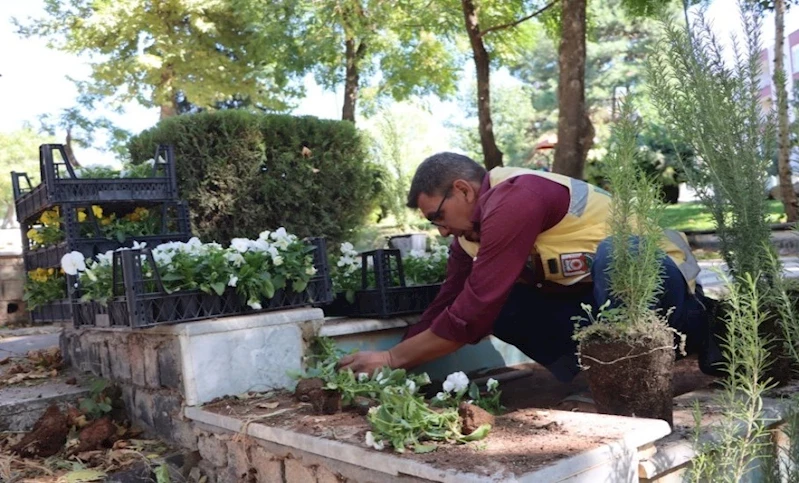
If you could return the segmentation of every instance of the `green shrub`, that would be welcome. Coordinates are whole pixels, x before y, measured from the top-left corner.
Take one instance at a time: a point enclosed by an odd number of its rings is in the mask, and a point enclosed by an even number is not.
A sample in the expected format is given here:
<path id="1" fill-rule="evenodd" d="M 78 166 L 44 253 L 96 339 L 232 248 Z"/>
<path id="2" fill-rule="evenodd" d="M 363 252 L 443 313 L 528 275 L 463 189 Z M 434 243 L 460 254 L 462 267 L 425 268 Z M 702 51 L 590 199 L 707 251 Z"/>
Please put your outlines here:
<path id="1" fill-rule="evenodd" d="M 282 226 L 299 236 L 324 236 L 335 242 L 342 240 L 363 223 L 375 206 L 385 172 L 367 161 L 360 136 L 351 123 L 285 115 L 265 115 L 235 110 L 183 115 L 166 119 L 131 139 L 129 149 L 133 162 L 141 162 L 151 157 L 158 143 L 171 144 L 175 147 L 179 193 L 181 198 L 187 200 L 191 209 L 193 230 L 203 240 L 224 243 L 235 237 L 256 238 L 261 231 Z"/>

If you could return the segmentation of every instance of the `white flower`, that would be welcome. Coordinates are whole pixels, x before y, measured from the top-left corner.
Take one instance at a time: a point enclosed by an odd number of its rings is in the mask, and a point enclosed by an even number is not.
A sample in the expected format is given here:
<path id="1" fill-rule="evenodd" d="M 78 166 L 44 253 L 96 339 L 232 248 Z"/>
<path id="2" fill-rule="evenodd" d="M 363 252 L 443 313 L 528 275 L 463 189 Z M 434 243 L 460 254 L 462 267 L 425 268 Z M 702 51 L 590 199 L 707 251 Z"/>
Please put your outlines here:
<path id="1" fill-rule="evenodd" d="M 136 250 L 139 249 L 139 250 L 142 249 L 146 248 L 146 242 L 141 242 L 141 243 L 134 240 L 133 242 L 132 249 Z"/>
<path id="2" fill-rule="evenodd" d="M 430 384 L 431 382 L 429 375 L 425 372 L 420 375 L 420 384 L 423 385 Z"/>
<path id="3" fill-rule="evenodd" d="M 238 281 L 238 277 L 236 276 L 231 276 L 229 280 L 228 285 L 230 287 L 236 287 L 237 281 Z"/>
<path id="4" fill-rule="evenodd" d="M 262 309 L 262 305 L 257 301 L 251 300 L 247 302 L 247 305 L 251 308 L 255 310 L 258 310 Z"/>
<path id="5" fill-rule="evenodd" d="M 462 371 L 458 371 L 447 376 L 446 380 L 443 384 L 444 391 L 449 392 L 454 392 L 458 393 L 466 390 L 468 386 L 469 382 L 468 378 Z"/>
<path id="6" fill-rule="evenodd" d="M 498 387 L 499 383 L 496 379 L 492 378 L 490 378 L 487 382 L 487 388 L 490 392 L 494 390 Z"/>
<path id="7" fill-rule="evenodd" d="M 377 450 L 381 450 L 384 449 L 384 441 L 377 441 L 374 437 L 373 433 L 371 431 L 367 431 L 365 438 L 366 445 L 372 447 Z"/>
<path id="8" fill-rule="evenodd" d="M 233 238 L 230 243 L 231 248 L 241 253 L 245 252 L 249 249 L 251 245 L 251 241 L 245 238 Z"/>
<path id="9" fill-rule="evenodd" d="M 364 382 L 368 380 L 369 380 L 369 376 L 367 373 L 363 373 L 363 372 L 358 374 L 358 382 Z"/>
<path id="10" fill-rule="evenodd" d="M 91 281 L 96 282 L 98 278 L 97 277 L 91 270 L 86 270 L 88 271 L 84 272 L 85 274 Z"/>
<path id="11" fill-rule="evenodd" d="M 275 266 L 279 266 L 283 264 L 284 261 L 282 257 L 280 256 L 274 256 L 272 259 Z"/>
<path id="12" fill-rule="evenodd" d="M 316 275 L 317 271 L 318 270 L 314 267 L 313 266 L 306 268 L 305 273 L 308 275 L 312 275 L 310 276 Z"/>
<path id="13" fill-rule="evenodd" d="M 268 241 L 270 237 L 271 232 L 267 230 L 262 232 L 259 235 L 259 240 L 261 240 Z"/>
<path id="14" fill-rule="evenodd" d="M 438 392 L 436 396 L 435 395 L 435 399 L 442 401 L 443 401 L 449 398 L 449 394 L 445 392 Z"/>
<path id="15" fill-rule="evenodd" d="M 231 263 L 237 268 L 241 266 L 245 261 L 245 260 L 242 254 L 238 252 L 227 252 L 225 255 L 226 260 Z"/>
<path id="16" fill-rule="evenodd" d="M 375 381 L 381 384 L 384 384 L 387 380 L 388 379 L 384 379 L 383 372 L 381 371 L 376 375 L 375 380 Z"/>
<path id="17" fill-rule="evenodd" d="M 86 270 L 85 258 L 81 252 L 73 251 L 64 255 L 61 260 L 61 266 L 65 273 L 72 275 L 77 275 L 78 272 Z"/>
<path id="18" fill-rule="evenodd" d="M 284 227 L 279 227 L 275 232 L 271 233 L 271 238 L 274 240 L 279 240 L 288 238 L 289 235 Z"/>
<path id="19" fill-rule="evenodd" d="M 414 393 L 416 390 L 416 385 L 414 381 L 409 379 L 407 379 L 405 384 L 407 388 L 408 388 L 410 393 Z"/>

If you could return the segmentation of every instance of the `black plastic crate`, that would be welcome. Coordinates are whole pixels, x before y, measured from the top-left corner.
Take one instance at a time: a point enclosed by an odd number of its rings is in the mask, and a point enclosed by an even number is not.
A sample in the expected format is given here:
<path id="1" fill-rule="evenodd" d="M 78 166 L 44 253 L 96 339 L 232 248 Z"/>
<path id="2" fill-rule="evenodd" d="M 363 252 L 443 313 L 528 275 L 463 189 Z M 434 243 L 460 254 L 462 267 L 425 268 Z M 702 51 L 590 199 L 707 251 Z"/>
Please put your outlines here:
<path id="1" fill-rule="evenodd" d="M 37 307 L 31 311 L 31 318 L 33 323 L 38 325 L 43 324 L 73 322 L 71 307 L 71 303 L 67 298 Z"/>
<path id="2" fill-rule="evenodd" d="M 159 145 L 154 156 L 153 177 L 147 178 L 104 179 L 76 178 L 74 170 L 67 157 L 65 147 L 60 144 L 42 144 L 40 148 L 40 167 L 41 183 L 34 187 L 26 173 L 11 172 L 14 196 L 18 221 L 23 224 L 52 206 L 67 203 L 100 203 L 132 201 L 176 201 L 178 197 L 175 169 L 174 150 L 172 146 Z M 54 150 L 60 154 L 61 161 L 57 162 L 54 158 Z"/>
<path id="3" fill-rule="evenodd" d="M 262 309 L 256 310 L 250 308 L 230 287 L 220 296 L 196 290 L 167 293 L 161 284 L 159 275 L 154 269 L 152 278 L 145 278 L 142 269 L 141 257 L 148 257 L 151 266 L 155 266 L 150 249 L 118 251 L 114 257 L 114 287 L 115 295 L 108 303 L 107 312 L 110 325 L 139 328 L 207 319 L 230 315 L 254 313 L 306 306 L 315 306 L 327 304 L 333 300 L 324 239 L 315 238 L 307 241 L 315 246 L 314 263 L 317 272 L 303 292 L 297 293 L 286 289 L 278 290 L 273 298 L 263 303 Z M 76 303 L 85 306 L 75 310 L 75 326 L 97 325 L 100 304 L 91 305 Z"/>
<path id="4" fill-rule="evenodd" d="M 75 209 L 83 205 L 72 205 L 65 209 L 63 225 L 65 229 L 65 240 L 57 245 L 45 248 L 30 249 L 31 243 L 27 236 L 27 227 L 23 225 L 22 230 L 23 255 L 26 270 L 30 271 L 39 268 L 60 267 L 61 259 L 63 255 L 72 251 L 79 251 L 87 258 L 123 247 L 130 248 L 134 242 L 145 243 L 150 247 L 172 241 L 188 241 L 191 237 L 190 221 L 188 208 L 185 202 L 162 202 L 158 208 L 161 212 L 161 220 L 159 234 L 130 237 L 121 241 L 105 238 L 101 236 L 97 222 L 91 213 L 91 205 L 86 205 L 88 229 L 92 231 L 91 237 L 84 237 L 75 214 Z"/>
<path id="5" fill-rule="evenodd" d="M 329 316 L 338 316 L 388 318 L 401 315 L 416 314 L 424 312 L 433 301 L 441 288 L 441 284 L 427 285 L 386 288 L 383 293 L 375 289 L 356 291 L 354 303 L 350 303 L 343 294 L 337 294 L 333 302 L 324 308 L 325 314 Z"/>
<path id="6" fill-rule="evenodd" d="M 423 312 L 433 301 L 439 292 L 441 284 L 406 286 L 400 251 L 395 249 L 379 249 L 361 253 L 361 281 L 363 289 L 355 292 L 353 304 L 347 301 L 344 294 L 337 294 L 332 304 L 324 308 L 326 315 L 335 316 L 370 317 L 382 318 Z M 370 269 L 374 276 L 374 288 L 369 288 Z"/>

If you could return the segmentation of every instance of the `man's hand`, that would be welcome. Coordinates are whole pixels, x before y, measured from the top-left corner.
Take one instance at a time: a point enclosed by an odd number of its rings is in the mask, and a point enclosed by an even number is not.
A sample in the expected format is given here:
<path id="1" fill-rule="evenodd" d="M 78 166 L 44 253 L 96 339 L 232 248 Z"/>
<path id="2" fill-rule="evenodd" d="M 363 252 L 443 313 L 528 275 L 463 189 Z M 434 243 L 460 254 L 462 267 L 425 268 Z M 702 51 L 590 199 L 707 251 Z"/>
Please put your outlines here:
<path id="1" fill-rule="evenodd" d="M 339 369 L 351 369 L 355 374 L 366 373 L 371 377 L 375 369 L 385 366 L 391 367 L 391 358 L 388 351 L 365 351 L 363 352 L 357 352 L 353 354 L 342 357 L 338 364 Z"/>

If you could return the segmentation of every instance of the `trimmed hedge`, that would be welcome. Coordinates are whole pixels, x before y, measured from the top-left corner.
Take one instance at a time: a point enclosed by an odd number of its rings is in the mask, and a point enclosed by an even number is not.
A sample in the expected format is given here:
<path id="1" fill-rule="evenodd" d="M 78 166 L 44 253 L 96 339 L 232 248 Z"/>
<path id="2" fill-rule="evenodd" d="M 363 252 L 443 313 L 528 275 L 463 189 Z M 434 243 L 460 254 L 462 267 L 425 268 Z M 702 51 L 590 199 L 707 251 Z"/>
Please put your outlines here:
<path id="1" fill-rule="evenodd" d="M 282 226 L 299 236 L 323 236 L 335 242 L 347 238 L 352 230 L 362 225 L 375 206 L 380 193 L 384 171 L 373 163 L 368 163 L 361 139 L 353 124 L 348 122 L 324 120 L 309 116 L 267 115 L 238 110 L 223 111 L 177 116 L 160 121 L 156 126 L 133 137 L 128 146 L 133 162 L 140 162 L 152 157 L 156 144 L 163 143 L 175 145 L 179 196 L 189 202 L 194 232 L 204 240 L 225 243 L 235 237 L 256 237 L 261 231 Z M 303 154 L 303 147 L 307 147 L 311 152 Z"/>

